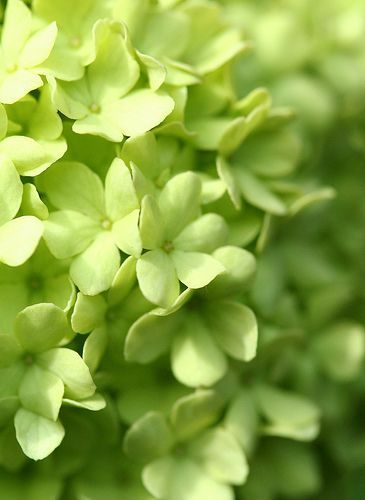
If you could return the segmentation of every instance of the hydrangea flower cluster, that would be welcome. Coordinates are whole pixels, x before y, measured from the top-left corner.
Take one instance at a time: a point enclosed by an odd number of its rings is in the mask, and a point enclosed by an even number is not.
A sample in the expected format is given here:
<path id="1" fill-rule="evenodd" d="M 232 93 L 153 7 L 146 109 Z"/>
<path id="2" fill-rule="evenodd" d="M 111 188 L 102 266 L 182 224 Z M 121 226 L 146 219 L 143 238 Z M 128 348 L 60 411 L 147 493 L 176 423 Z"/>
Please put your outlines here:
<path id="1" fill-rule="evenodd" d="M 325 134 L 334 115 L 326 91 L 322 107 L 308 108 L 304 127 L 296 124 L 291 106 L 296 90 L 264 65 L 268 62 L 291 77 L 292 59 L 275 58 L 277 45 L 264 42 L 275 20 L 260 21 L 261 11 L 237 1 L 199 0 L 7 0 L 1 32 L 0 119 L 0 490 L 6 498 L 90 500 L 192 500 L 275 499 L 279 495 L 303 495 L 317 491 L 319 480 L 314 457 L 307 443 L 319 435 L 321 416 L 331 411 L 316 395 L 324 373 L 329 379 L 348 380 L 358 375 L 364 352 L 364 333 L 359 322 L 337 321 L 325 328 L 343 298 L 344 282 L 302 245 L 295 229 L 303 207 L 334 197 L 334 190 L 297 171 L 317 144 L 311 135 Z M 252 44 L 232 12 L 258 27 L 249 35 L 260 42 L 251 62 Z M 292 49 L 301 65 L 307 47 L 299 40 Z M 328 300 L 325 292 L 338 277 L 338 293 Z M 310 328 L 321 332 L 316 338 L 305 339 Z M 274 100 L 261 83 L 274 87 Z M 345 350 L 347 363 L 338 362 Z"/>

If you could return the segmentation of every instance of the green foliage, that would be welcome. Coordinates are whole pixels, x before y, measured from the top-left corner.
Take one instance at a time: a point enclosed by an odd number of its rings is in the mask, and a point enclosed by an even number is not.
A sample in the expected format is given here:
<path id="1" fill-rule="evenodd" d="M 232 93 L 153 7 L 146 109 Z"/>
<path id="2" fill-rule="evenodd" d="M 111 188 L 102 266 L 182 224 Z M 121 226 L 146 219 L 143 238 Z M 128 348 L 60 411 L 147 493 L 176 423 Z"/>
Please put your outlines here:
<path id="1" fill-rule="evenodd" d="M 364 325 L 363 258 L 365 252 L 362 171 L 365 150 L 362 143 L 365 53 L 362 44 L 364 10 L 360 1 L 246 2 L 239 0 L 8 0 L 1 12 L 0 101 L 0 492 L 5 499 L 70 500 L 211 500 L 302 498 L 360 498 L 364 485 L 358 478 L 364 469 L 365 437 L 358 414 L 363 405 L 365 338 Z"/>

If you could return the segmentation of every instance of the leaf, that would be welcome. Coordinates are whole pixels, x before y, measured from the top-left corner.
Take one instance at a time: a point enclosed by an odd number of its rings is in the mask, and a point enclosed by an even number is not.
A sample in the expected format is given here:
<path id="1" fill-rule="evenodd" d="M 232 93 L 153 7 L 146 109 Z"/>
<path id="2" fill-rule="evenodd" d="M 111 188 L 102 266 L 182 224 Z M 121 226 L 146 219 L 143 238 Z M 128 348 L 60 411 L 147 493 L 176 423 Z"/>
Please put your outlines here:
<path id="1" fill-rule="evenodd" d="M 56 422 L 61 407 L 64 390 L 64 386 L 62 380 L 50 372 L 34 364 L 28 367 L 22 380 L 19 389 L 19 397 L 22 407 L 38 415 Z"/>
<path id="2" fill-rule="evenodd" d="M 119 252 L 112 240 L 109 233 L 101 233 L 90 246 L 73 261 L 70 268 L 70 276 L 81 292 L 87 295 L 96 295 L 108 289 L 111 285 L 120 265 L 120 257 Z"/>
<path id="3" fill-rule="evenodd" d="M 35 250 L 43 233 L 43 225 L 40 220 L 32 216 L 23 216 L 8 222 L 0 227 L 0 261 L 10 266 L 19 266 L 29 259 Z"/>
<path id="4" fill-rule="evenodd" d="M 50 420 L 29 411 L 21 408 L 16 413 L 14 421 L 17 439 L 25 455 L 34 460 L 42 460 L 51 454 L 60 444 L 64 438 L 65 432 L 62 424 L 58 421 L 54 422 Z"/>
<path id="5" fill-rule="evenodd" d="M 59 344 L 61 340 L 68 336 L 70 330 L 65 312 L 54 304 L 46 303 L 29 306 L 20 312 L 15 319 L 14 330 L 16 336 L 24 350 L 31 353 L 37 353 L 45 351 Z"/>
<path id="6" fill-rule="evenodd" d="M 175 250 L 171 253 L 171 257 L 175 265 L 177 275 L 180 281 L 188 287 L 188 288 L 197 289 L 201 288 L 207 285 L 217 276 L 224 271 L 223 265 L 211 256 L 203 253 L 193 252 L 184 252 Z"/>
<path id="7" fill-rule="evenodd" d="M 227 370 L 227 362 L 225 356 L 210 335 L 209 331 L 201 321 L 200 319 L 193 316 L 186 320 L 173 341 L 171 355 L 172 370 L 178 381 L 189 387 L 208 387 L 212 385 L 222 378 Z"/>
<path id="8" fill-rule="evenodd" d="M 211 430 L 208 430 L 200 436 L 189 445 L 189 450 L 192 455 L 203 467 L 207 473 L 217 481 L 228 484 L 232 484 L 239 485 L 244 483 L 248 475 L 249 470 L 246 458 L 240 446 L 231 433 L 225 429 L 219 427 Z"/>
<path id="9" fill-rule="evenodd" d="M 179 283 L 173 263 L 169 255 L 158 249 L 147 252 L 138 259 L 136 269 L 139 286 L 143 295 L 151 302 L 166 308 L 172 305 L 179 295 L 180 290 Z"/>
<path id="10" fill-rule="evenodd" d="M 53 373 L 60 378 L 61 378 L 65 385 L 65 398 L 80 400 L 93 396 L 95 389 L 95 385 L 92 379 L 88 368 L 77 352 L 66 348 L 54 348 L 38 355 L 36 361 L 39 365 Z"/>
<path id="11" fill-rule="evenodd" d="M 128 430 L 124 439 L 124 449 L 127 455 L 132 458 L 140 461 L 147 462 L 165 454 L 170 449 L 173 444 L 173 437 L 171 431 L 168 426 L 166 420 L 162 414 L 157 412 L 150 412 L 135 422 Z"/>
<path id="12" fill-rule="evenodd" d="M 72 328 L 75 332 L 84 334 L 90 332 L 104 321 L 104 317 L 107 309 L 107 305 L 105 300 L 101 295 L 93 296 L 86 296 L 79 291 L 71 318 L 71 322 Z"/>
<path id="13" fill-rule="evenodd" d="M 5 157 L 0 157 L 0 225 L 1 225 L 11 220 L 15 216 L 19 209 L 22 199 L 23 187 L 18 173 L 14 165 L 11 160 Z"/>
<path id="14" fill-rule="evenodd" d="M 159 205 L 165 225 L 166 239 L 173 240 L 181 231 L 181 230 L 196 218 L 199 212 L 200 199 L 202 186 L 200 178 L 194 172 L 185 172 L 175 176 L 167 182 L 160 195 L 159 200 Z"/>
<path id="15" fill-rule="evenodd" d="M 190 440 L 192 436 L 200 432 L 204 429 L 210 426 L 218 420 L 223 408 L 223 401 L 219 394 L 211 390 L 206 390 L 200 389 L 193 393 L 183 397 L 177 400 L 174 405 L 171 412 L 171 422 L 178 440 Z"/>
<path id="16" fill-rule="evenodd" d="M 228 227 L 222 216 L 212 213 L 208 213 L 203 215 L 188 225 L 182 231 L 174 240 L 174 247 L 178 250 L 189 252 L 197 252 L 210 253 L 217 248 L 225 244 L 228 236 Z"/>

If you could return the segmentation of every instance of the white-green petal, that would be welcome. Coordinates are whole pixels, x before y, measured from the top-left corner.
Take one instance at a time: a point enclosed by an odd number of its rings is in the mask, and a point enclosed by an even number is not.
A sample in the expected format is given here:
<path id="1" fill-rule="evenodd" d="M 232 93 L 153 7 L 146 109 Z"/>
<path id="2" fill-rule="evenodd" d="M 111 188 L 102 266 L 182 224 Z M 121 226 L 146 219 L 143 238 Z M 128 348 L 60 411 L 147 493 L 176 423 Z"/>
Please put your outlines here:
<path id="1" fill-rule="evenodd" d="M 61 378 L 65 386 L 65 398 L 81 400 L 92 396 L 95 391 L 95 385 L 91 377 L 88 367 L 78 353 L 70 349 L 64 348 L 55 348 L 42 353 L 37 356 L 36 361 L 39 365 Z"/>
<path id="2" fill-rule="evenodd" d="M 79 291 L 71 318 L 71 322 L 72 328 L 75 332 L 84 334 L 90 332 L 104 321 L 104 316 L 107 309 L 107 305 L 105 300 L 102 295 L 94 296 L 86 296 Z"/>
<path id="3" fill-rule="evenodd" d="M 4 74 L 4 78 L 0 79 L 0 102 L 6 104 L 12 104 L 18 101 L 32 91 L 42 86 L 43 82 L 40 76 L 27 70 L 20 69 L 12 73 Z"/>
<path id="4" fill-rule="evenodd" d="M 211 256 L 203 253 L 193 252 L 184 252 L 175 250 L 171 253 L 171 257 L 174 263 L 179 280 L 189 288 L 198 289 L 208 285 L 217 276 L 225 270 L 224 266 L 218 261 Z"/>
<path id="5" fill-rule="evenodd" d="M 63 259 L 71 257 L 81 253 L 91 244 L 98 234 L 100 229 L 98 224 L 92 219 L 77 212 L 69 210 L 52 212 L 47 220 L 44 224 L 44 239 L 51 253 L 58 259 Z"/>
<path id="6" fill-rule="evenodd" d="M 112 231 L 114 241 L 118 248 L 128 255 L 131 255 L 137 258 L 142 254 L 142 243 L 138 225 L 140 209 L 136 209 L 113 224 Z"/>
<path id="7" fill-rule="evenodd" d="M 159 205 L 165 224 L 167 238 L 173 240 L 182 230 L 186 226 L 198 216 L 199 212 L 201 192 L 202 186 L 200 178 L 194 172 L 185 172 L 175 176 L 167 182 L 160 195 L 159 200 Z"/>
<path id="8" fill-rule="evenodd" d="M 136 269 L 138 282 L 142 293 L 149 301 L 162 307 L 167 308 L 172 305 L 179 295 L 180 289 L 178 278 L 175 269 L 174 264 L 170 256 L 161 250 L 157 249 L 148 252 L 142 255 L 138 260 Z"/>
<path id="9" fill-rule="evenodd" d="M 14 165 L 11 160 L 5 157 L 0 157 L 0 225 L 11 220 L 15 216 L 19 209 L 22 198 L 23 187 L 18 173 Z"/>
<path id="10" fill-rule="evenodd" d="M 225 429 L 220 427 L 207 431 L 191 443 L 189 450 L 192 455 L 211 477 L 222 483 L 239 485 L 244 483 L 247 477 L 249 471 L 247 461 L 241 447 L 231 433 Z"/>
<path id="11" fill-rule="evenodd" d="M 44 369 L 34 364 L 28 367 L 22 380 L 19 389 L 19 399 L 22 406 L 26 409 L 32 412 L 49 419 L 55 421 L 57 420 L 61 405 L 64 392 L 64 386 L 62 381 L 59 377 Z"/>
<path id="12" fill-rule="evenodd" d="M 42 190 L 44 190 L 53 205 L 60 210 L 72 210 L 83 214 L 101 221 L 104 213 L 104 192 L 102 183 L 99 177 L 91 170 L 86 166 L 81 163 L 73 162 L 60 162 L 44 172 L 40 181 Z"/>
<path id="13" fill-rule="evenodd" d="M 40 220 L 32 216 L 23 216 L 8 222 L 0 227 L 0 261 L 10 266 L 18 266 L 24 263 L 34 252 L 42 236 L 43 230 L 43 225 Z"/>
<path id="14" fill-rule="evenodd" d="M 225 355 L 215 342 L 209 331 L 201 321 L 200 319 L 193 317 L 187 319 L 180 331 L 175 336 L 173 341 L 171 355 L 172 370 L 178 381 L 190 387 L 211 386 L 223 377 L 227 369 L 227 361 Z"/>
<path id="15" fill-rule="evenodd" d="M 34 460 L 42 460 L 52 453 L 61 443 L 65 435 L 65 431 L 62 425 L 59 421 L 55 422 L 22 408 L 16 412 L 14 421 L 16 433 L 16 437 L 25 455 Z"/>
<path id="16" fill-rule="evenodd" d="M 28 39 L 19 57 L 19 65 L 27 69 L 30 69 L 43 63 L 49 56 L 54 45 L 58 32 L 56 23 L 52 21 L 52 23 L 36 32 Z"/>
<path id="17" fill-rule="evenodd" d="M 207 320 L 213 334 L 216 340 L 223 350 L 233 358 L 245 361 L 251 361 L 256 355 L 258 337 L 257 322 L 254 314 L 251 309 L 238 302 L 228 301 L 221 301 L 212 303 L 208 309 Z"/>
<path id="18" fill-rule="evenodd" d="M 111 237 L 110 233 L 100 233 L 90 246 L 74 259 L 70 268 L 70 276 L 81 292 L 87 295 L 95 295 L 109 289 L 120 265 L 120 255 L 118 250 Z"/>
<path id="19" fill-rule="evenodd" d="M 164 244 L 164 224 L 160 210 L 156 201 L 151 195 L 146 195 L 143 199 L 141 205 L 140 221 L 139 224 L 143 248 L 144 248 L 149 250 L 159 248 Z"/>
<path id="20" fill-rule="evenodd" d="M 139 204 L 132 178 L 131 174 L 128 168 L 122 160 L 115 157 L 107 173 L 105 181 L 105 205 L 106 213 L 112 221 L 116 221 L 127 215 L 139 207 Z"/>
<path id="21" fill-rule="evenodd" d="M 174 240 L 174 247 L 178 250 L 196 252 L 211 253 L 217 248 L 225 244 L 228 236 L 228 227 L 224 219 L 219 215 L 213 213 L 209 213 L 202 216 L 188 225 L 183 230 Z"/>
<path id="22" fill-rule="evenodd" d="M 20 312 L 16 317 L 14 327 L 15 334 L 19 342 L 25 351 L 32 353 L 37 353 L 45 351 L 59 344 L 63 338 L 67 337 L 70 331 L 66 314 L 63 310 L 53 304 L 47 303 L 42 303 L 29 306 Z"/>

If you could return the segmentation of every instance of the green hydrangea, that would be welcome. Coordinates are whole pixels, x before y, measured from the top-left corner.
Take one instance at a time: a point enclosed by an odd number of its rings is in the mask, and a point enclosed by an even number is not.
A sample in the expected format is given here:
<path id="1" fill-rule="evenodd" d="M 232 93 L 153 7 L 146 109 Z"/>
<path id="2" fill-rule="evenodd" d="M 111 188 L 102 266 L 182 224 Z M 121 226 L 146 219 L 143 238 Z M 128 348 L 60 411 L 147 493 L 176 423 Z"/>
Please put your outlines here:
<path id="1" fill-rule="evenodd" d="M 9 0 L 1 2 L 0 105 L 0 492 L 5 499 L 52 500 L 232 500 L 318 498 L 362 499 L 365 440 L 359 409 L 363 406 L 365 340 L 363 283 L 365 242 L 363 235 L 364 86 L 363 7 L 361 1 L 287 2 L 226 0 Z"/>

